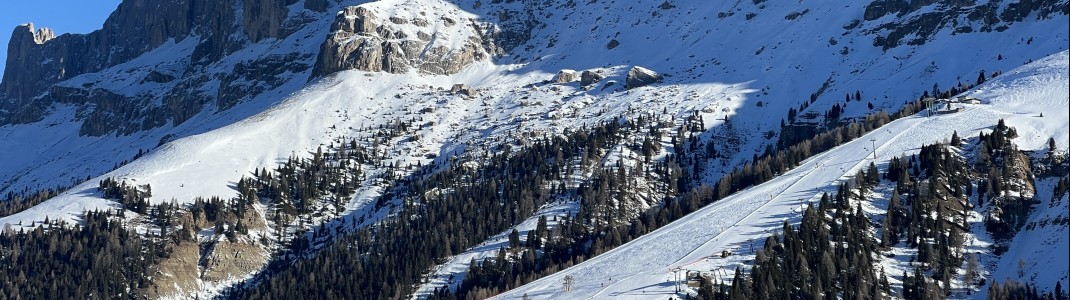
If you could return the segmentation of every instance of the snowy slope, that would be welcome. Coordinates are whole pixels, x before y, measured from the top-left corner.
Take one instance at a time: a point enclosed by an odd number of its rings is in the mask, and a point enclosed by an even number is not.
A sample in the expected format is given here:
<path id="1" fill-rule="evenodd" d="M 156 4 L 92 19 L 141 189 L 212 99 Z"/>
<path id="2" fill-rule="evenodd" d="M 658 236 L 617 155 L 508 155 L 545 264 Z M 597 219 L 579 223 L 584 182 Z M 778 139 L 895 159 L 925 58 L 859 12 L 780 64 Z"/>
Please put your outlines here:
<path id="1" fill-rule="evenodd" d="M 629 298 L 642 299 L 665 298 L 673 293 L 671 269 L 679 267 L 696 270 L 724 270 L 725 279 L 730 279 L 731 270 L 753 255 L 752 249 L 760 249 L 760 242 L 768 235 L 777 231 L 784 220 L 795 221 L 801 216 L 800 207 L 808 201 L 814 202 L 835 183 L 847 179 L 873 160 L 868 147 L 874 141 L 878 158 L 914 153 L 923 145 L 943 141 L 956 129 L 962 136 L 973 136 L 1001 118 L 1024 133 L 1017 141 L 1025 150 L 1039 149 L 1048 136 L 1054 136 L 1060 148 L 1067 146 L 1067 129 L 1070 125 L 1068 71 L 1070 56 L 1065 51 L 1014 70 L 966 94 L 985 100 L 987 104 L 969 105 L 960 113 L 930 117 L 916 116 L 900 119 L 849 143 L 813 157 L 797 168 L 771 181 L 727 197 L 660 229 L 578 265 L 500 295 L 502 299 L 521 298 L 524 294 L 534 299 L 569 298 L 576 299 Z M 1036 248 L 1027 241 L 1034 238 L 1053 239 L 1055 244 L 1066 243 L 1066 235 L 1046 231 L 1021 237 L 1025 241 L 1005 257 L 1028 257 Z M 1041 277 L 1054 279 L 1066 277 L 1065 264 L 1037 269 Z M 574 290 L 566 294 L 562 288 L 562 279 L 568 275 L 576 277 Z M 735 254 L 726 259 L 709 257 L 728 249 Z M 1066 253 L 1052 254 L 1057 262 L 1066 260 Z M 1000 267 L 997 277 L 1007 271 Z"/>
<path id="2" fill-rule="evenodd" d="M 745 90 L 737 86 L 714 84 L 665 87 L 659 90 L 647 90 L 593 97 L 585 95 L 569 96 L 577 87 L 544 86 L 519 90 L 487 89 L 484 93 L 494 95 L 485 99 L 470 99 L 446 92 L 452 82 L 470 82 L 489 73 L 507 72 L 512 67 L 482 64 L 467 72 L 451 76 L 400 75 L 359 72 L 344 72 L 297 93 L 279 105 L 242 121 L 202 134 L 174 141 L 125 166 L 79 185 L 60 196 L 22 213 L 0 219 L 0 223 L 27 223 L 47 217 L 76 220 L 82 211 L 111 205 L 95 192 L 98 181 L 108 176 L 140 184 L 151 184 L 154 202 L 176 200 L 182 203 L 213 195 L 228 196 L 234 194 L 233 184 L 256 168 L 273 167 L 288 156 L 307 156 L 319 146 L 325 147 L 341 137 L 367 137 L 370 133 L 358 130 L 399 120 L 420 119 L 426 125 L 419 131 L 417 140 L 400 137 L 392 144 L 379 146 L 393 158 L 389 163 L 403 165 L 432 162 L 425 154 L 440 156 L 464 152 L 473 143 L 493 140 L 499 142 L 531 132 L 556 133 L 625 114 L 642 104 L 652 111 L 672 109 L 681 113 L 700 109 L 698 98 L 738 98 Z M 497 76 L 483 81 L 487 87 L 502 86 L 508 82 L 538 82 L 548 75 L 536 73 L 519 76 Z M 682 97 L 673 101 L 651 102 L 655 94 L 694 95 L 689 102 Z M 375 198 L 376 193 L 362 194 L 352 201 L 354 206 Z M 542 103 L 527 103 L 521 98 L 559 99 Z M 730 101 L 712 102 L 727 107 L 737 104 Z M 375 189 L 381 187 L 368 183 L 365 188 Z M 478 155 L 480 149 L 468 150 Z"/>
<path id="3" fill-rule="evenodd" d="M 1070 258 L 1064 249 L 1070 249 L 1070 229 L 1065 224 L 1061 225 L 1056 221 L 1067 218 L 1068 200 L 1066 194 L 1059 198 L 1051 198 L 1055 181 L 1050 180 L 1038 183 L 1037 188 L 1039 204 L 1035 205 L 1027 226 L 1014 237 L 1007 252 L 999 257 L 991 274 L 991 279 L 1001 282 L 1008 280 L 1033 283 L 1039 291 L 1052 291 L 1057 282 L 1067 282 L 1070 274 Z M 989 292 L 985 289 L 978 292 L 978 298 L 982 298 Z"/>
<path id="4" fill-rule="evenodd" d="M 749 133 L 774 129 L 789 107 L 796 107 L 827 82 L 829 86 L 810 110 L 821 112 L 841 100 L 844 94 L 861 91 L 865 101 L 848 107 L 848 115 L 865 113 L 867 101 L 888 110 L 936 85 L 947 88 L 961 81 L 970 82 L 979 71 L 1005 70 L 1066 48 L 1068 27 L 1065 16 L 1014 23 L 1003 31 L 952 34 L 951 28 L 942 28 L 926 45 L 902 46 L 886 50 L 872 45 L 876 35 L 870 32 L 881 23 L 895 21 L 892 15 L 845 30 L 862 16 L 865 5 L 858 3 L 801 3 L 797 6 L 739 2 L 677 1 L 667 10 L 652 2 L 625 5 L 584 1 L 539 6 L 535 20 L 546 24 L 533 29 L 530 40 L 493 61 L 498 71 L 467 71 L 468 79 L 454 82 L 422 77 L 439 85 L 462 83 L 497 90 L 480 97 L 497 101 L 515 90 L 548 79 L 560 69 L 601 69 L 614 72 L 637 64 L 668 75 L 667 85 L 726 84 L 752 90 L 734 97 L 689 99 L 697 101 L 726 100 L 736 104 L 714 116 L 741 115 L 748 122 L 736 122 Z M 62 105 L 54 108 L 56 112 L 40 123 L 0 126 L 0 149 L 6 158 L 0 161 L 0 192 L 30 190 L 69 184 L 100 175 L 143 149 L 155 148 L 164 137 L 184 137 L 214 130 L 261 112 L 303 86 L 309 71 L 281 75 L 287 82 L 223 113 L 209 109 L 178 127 L 139 132 L 129 136 L 78 137 L 72 110 Z M 60 85 L 77 86 L 89 82 L 113 83 L 120 94 L 136 94 L 151 91 L 153 84 L 128 85 L 149 70 L 172 70 L 190 63 L 173 57 L 186 57 L 192 49 L 189 41 L 174 41 L 133 61 L 97 73 L 80 75 Z M 284 40 L 265 40 L 234 53 L 204 72 L 225 75 L 235 64 L 252 62 L 260 56 L 315 53 L 331 21 L 328 17 L 310 23 Z M 403 16 L 419 15 L 421 10 L 449 7 L 455 20 L 471 18 L 492 23 L 507 19 L 498 15 L 500 9 L 525 9 L 522 2 L 477 5 L 475 1 L 431 2 L 424 6 L 413 4 L 402 10 L 395 2 L 365 3 L 385 19 L 393 12 Z M 760 149 L 769 142 L 751 138 L 743 148 Z M 527 80 L 499 81 L 490 79 L 507 75 L 523 76 Z M 211 83 L 199 88 L 212 95 L 219 87 Z M 599 86 L 589 93 L 596 98 L 606 91 Z M 789 21 L 786 16 L 804 11 L 808 12 Z M 612 39 L 620 44 L 612 49 L 606 47 Z M 306 64 L 315 56 L 299 56 Z M 454 26 L 452 30 L 469 31 L 468 27 Z M 557 96 L 532 101 L 552 102 Z M 667 98 L 663 94 L 648 100 Z"/>
<path id="5" fill-rule="evenodd" d="M 761 133 L 777 129 L 789 108 L 797 107 L 827 83 L 828 87 L 809 110 L 819 113 L 842 101 L 845 94 L 862 91 L 863 101 L 849 103 L 848 117 L 868 113 L 867 102 L 890 111 L 934 86 L 949 87 L 959 82 L 972 82 L 978 72 L 1005 70 L 1066 49 L 1069 26 L 1065 15 L 1016 23 L 1001 31 L 953 34 L 952 28 L 942 28 L 924 45 L 906 45 L 886 50 L 873 46 L 875 27 L 898 18 L 891 16 L 845 29 L 864 14 L 863 3 L 814 2 L 780 5 L 740 2 L 673 1 L 670 9 L 659 7 L 661 0 L 632 3 L 585 1 L 536 5 L 519 0 L 500 3 L 464 1 L 385 1 L 365 3 L 384 19 L 395 13 L 409 18 L 446 7 L 458 21 L 467 18 L 502 24 L 523 16 L 502 16 L 501 11 L 530 11 L 542 25 L 531 28 L 531 38 L 502 56 L 476 63 L 455 75 L 393 74 L 346 71 L 305 87 L 309 71 L 285 74 L 285 83 L 224 111 L 207 109 L 181 125 L 122 136 L 78 137 L 77 108 L 60 105 L 41 123 L 0 126 L 0 192 L 76 184 L 70 191 L 21 213 L 1 218 L 0 223 L 30 225 L 48 218 L 76 221 L 84 210 L 116 206 L 94 191 L 98 181 L 107 176 L 152 186 L 152 201 L 190 202 L 194 197 L 235 196 L 234 183 L 256 168 L 271 167 L 290 156 L 304 156 L 343 137 L 367 138 L 371 133 L 361 130 L 413 118 L 425 125 L 412 136 L 402 136 L 378 147 L 399 165 L 448 161 L 450 155 L 480 156 L 494 145 L 518 141 L 544 133 L 559 133 L 619 116 L 666 112 L 677 117 L 701 110 L 709 128 L 719 127 L 723 118 L 732 118 L 742 140 L 734 156 L 711 164 L 711 180 L 777 140 L 760 138 Z M 835 164 L 831 161 L 869 145 L 857 142 L 838 155 L 826 155 L 827 164 L 819 157 L 779 181 L 780 190 L 756 191 L 755 198 L 724 200 L 714 226 L 727 227 L 733 223 L 760 219 L 773 222 L 796 204 L 777 205 L 778 201 L 796 201 L 812 182 L 833 182 L 861 162 Z M 315 53 L 330 24 L 330 18 L 315 21 L 283 41 L 267 40 L 237 52 L 208 73 L 225 74 L 235 63 L 252 61 L 258 56 L 291 52 Z M 176 41 L 150 54 L 101 74 L 84 75 L 64 84 L 114 80 L 120 84 L 149 68 L 189 63 L 168 59 L 191 50 L 183 41 Z M 608 76 L 593 87 L 545 82 L 561 69 L 596 70 Z M 636 64 L 667 75 L 662 83 L 625 91 L 625 73 Z M 359 211 L 379 194 L 386 185 L 369 179 L 347 205 L 349 212 Z M 471 98 L 446 92 L 453 84 L 468 84 L 479 91 Z M 143 149 L 154 149 L 147 155 L 111 172 L 112 167 Z M 887 135 L 884 140 L 940 138 L 934 135 Z M 940 128 L 946 124 L 912 119 L 899 123 Z M 971 119 L 969 133 L 996 120 Z M 997 110 L 976 108 L 967 112 L 990 118 Z M 909 150 L 882 145 L 889 155 Z M 457 36 L 470 34 L 468 27 L 454 26 Z M 773 195 L 776 199 L 751 216 L 739 213 L 757 211 Z M 151 86 L 139 86 L 130 93 L 151 92 Z M 710 243 L 706 249 L 723 248 L 725 243 Z M 737 236 L 765 230 L 758 226 Z"/>
<path id="6" fill-rule="evenodd" d="M 192 60 L 201 37 L 191 36 L 177 41 L 172 38 L 156 48 L 128 61 L 96 72 L 81 74 L 55 84 L 63 88 L 92 88 L 124 96 L 126 101 L 148 101 L 139 110 L 145 111 L 170 104 L 166 98 L 173 89 L 184 90 L 183 98 L 209 97 L 200 113 L 179 124 L 169 123 L 158 128 L 126 134 L 111 133 L 101 136 L 83 136 L 79 132 L 82 121 L 95 108 L 76 96 L 74 103 L 55 103 L 43 120 L 35 123 L 0 126 L 0 179 L 0 193 L 30 191 L 60 186 L 70 186 L 109 171 L 118 164 L 131 159 L 141 150 L 151 150 L 164 142 L 217 129 L 249 117 L 279 103 L 288 95 L 307 85 L 308 72 L 272 74 L 277 82 L 272 84 L 254 80 L 231 80 L 227 85 L 248 88 L 239 98 L 245 102 L 222 112 L 210 100 L 223 95 L 224 76 L 235 72 L 237 65 L 263 64 L 262 59 L 285 57 L 296 68 L 306 65 L 310 68 L 323 35 L 329 30 L 331 12 L 320 14 L 301 9 L 298 3 L 290 12 L 290 19 L 313 17 L 304 27 L 295 28 L 293 33 L 283 39 L 268 39 L 255 43 L 250 43 L 210 64 L 200 65 Z M 163 83 L 145 79 L 152 73 L 178 78 Z"/>

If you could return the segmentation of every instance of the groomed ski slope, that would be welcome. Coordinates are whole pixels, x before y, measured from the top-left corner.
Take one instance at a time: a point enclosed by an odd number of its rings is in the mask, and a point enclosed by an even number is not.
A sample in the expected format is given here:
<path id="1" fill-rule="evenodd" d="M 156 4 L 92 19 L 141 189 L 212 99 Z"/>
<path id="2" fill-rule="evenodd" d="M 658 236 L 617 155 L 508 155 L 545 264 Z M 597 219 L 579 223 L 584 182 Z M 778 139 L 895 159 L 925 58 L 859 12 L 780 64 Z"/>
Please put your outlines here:
<path id="1" fill-rule="evenodd" d="M 946 141 L 955 130 L 962 136 L 976 136 L 980 131 L 989 129 L 1000 119 L 1017 128 L 1020 135 L 1015 141 L 1024 150 L 1044 149 L 1048 137 L 1054 137 L 1060 149 L 1067 148 L 1069 120 L 1068 52 L 1064 51 L 1006 73 L 965 94 L 982 100 L 982 104 L 968 105 L 959 113 L 932 116 L 916 115 L 898 120 L 846 144 L 808 159 L 800 166 L 768 182 L 727 197 L 664 227 L 592 259 L 495 297 L 501 299 L 529 297 L 533 299 L 664 299 L 674 294 L 672 268 L 701 270 L 720 269 L 725 279 L 729 279 L 732 271 L 744 261 L 754 258 L 752 249 L 759 249 L 764 238 L 778 231 L 784 221 L 797 222 L 801 214 L 800 209 L 807 202 L 816 202 L 822 192 L 834 192 L 834 184 L 847 179 L 874 160 L 870 147 L 875 144 L 878 165 L 893 156 L 915 154 L 922 145 Z M 1055 278 L 1066 277 L 1067 265 L 1045 267 L 1044 276 Z M 563 290 L 563 279 L 570 274 L 576 280 L 570 293 Z M 734 252 L 727 258 L 719 258 L 722 249 Z"/>

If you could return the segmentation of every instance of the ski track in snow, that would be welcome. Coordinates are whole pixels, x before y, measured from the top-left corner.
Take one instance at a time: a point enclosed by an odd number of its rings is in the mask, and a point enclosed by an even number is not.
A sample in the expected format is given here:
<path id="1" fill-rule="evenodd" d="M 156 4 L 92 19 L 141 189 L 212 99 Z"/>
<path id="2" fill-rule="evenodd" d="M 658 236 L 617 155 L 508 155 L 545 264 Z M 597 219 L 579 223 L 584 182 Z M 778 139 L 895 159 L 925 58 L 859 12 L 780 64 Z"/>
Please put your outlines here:
<path id="1" fill-rule="evenodd" d="M 1061 146 L 1067 142 L 1068 114 L 1068 52 L 1065 51 L 1010 72 L 966 93 L 990 103 L 965 106 L 964 110 L 957 113 L 927 117 L 923 113 L 897 120 L 850 142 L 810 158 L 799 166 L 767 182 L 722 199 L 657 230 L 582 263 L 500 295 L 495 299 L 515 299 L 526 295 L 534 299 L 655 299 L 675 295 L 671 269 L 679 267 L 694 270 L 729 270 L 722 279 L 729 280 L 732 271 L 743 259 L 753 259 L 753 253 L 740 248 L 778 231 L 783 221 L 797 223 L 801 215 L 800 206 L 806 201 L 816 201 L 823 192 L 834 192 L 835 188 L 831 183 L 848 179 L 873 160 L 871 152 L 866 149 L 874 138 L 878 147 L 876 164 L 881 164 L 892 157 L 916 153 L 923 145 L 946 141 L 955 130 L 963 137 L 976 136 L 981 130 L 988 130 L 1001 118 L 1024 133 L 1015 141 L 1024 150 L 1041 149 L 1048 136 L 1054 137 Z M 561 282 L 566 275 L 575 276 L 575 286 L 571 292 L 564 293 Z M 1054 278 L 1066 278 L 1066 266 L 1040 272 Z M 723 250 L 733 251 L 733 255 L 726 259 L 715 256 Z M 1055 286 L 1053 281 L 1041 283 L 1045 286 Z M 893 270 L 885 270 L 891 274 L 898 274 Z M 1063 252 L 1061 261 L 1067 261 Z"/>

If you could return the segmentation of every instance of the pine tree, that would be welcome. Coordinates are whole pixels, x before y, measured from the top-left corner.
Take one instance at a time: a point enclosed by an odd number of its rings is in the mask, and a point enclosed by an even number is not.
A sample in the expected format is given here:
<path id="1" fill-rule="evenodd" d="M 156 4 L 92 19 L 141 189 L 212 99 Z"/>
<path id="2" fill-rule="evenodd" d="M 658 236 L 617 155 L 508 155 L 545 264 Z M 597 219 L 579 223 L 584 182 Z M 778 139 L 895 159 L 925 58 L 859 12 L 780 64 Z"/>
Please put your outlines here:
<path id="1" fill-rule="evenodd" d="M 713 300 L 717 298 L 713 290 L 712 284 L 709 279 L 706 278 L 702 276 L 698 293 L 698 299 L 707 300 Z"/>
<path id="2" fill-rule="evenodd" d="M 881 242 L 882 247 L 889 247 L 894 245 L 895 241 L 892 235 L 892 230 L 893 232 L 892 226 L 890 222 L 890 217 L 885 217 L 882 223 Z"/>
<path id="3" fill-rule="evenodd" d="M 1056 285 L 1054 289 L 1055 297 L 1053 297 L 1057 300 L 1064 300 L 1068 299 L 1062 287 L 1061 281 L 1057 281 Z"/>
<path id="4" fill-rule="evenodd" d="M 514 228 L 510 233 L 508 237 L 509 244 L 509 248 L 514 249 L 518 248 L 520 244 L 519 232 Z"/>

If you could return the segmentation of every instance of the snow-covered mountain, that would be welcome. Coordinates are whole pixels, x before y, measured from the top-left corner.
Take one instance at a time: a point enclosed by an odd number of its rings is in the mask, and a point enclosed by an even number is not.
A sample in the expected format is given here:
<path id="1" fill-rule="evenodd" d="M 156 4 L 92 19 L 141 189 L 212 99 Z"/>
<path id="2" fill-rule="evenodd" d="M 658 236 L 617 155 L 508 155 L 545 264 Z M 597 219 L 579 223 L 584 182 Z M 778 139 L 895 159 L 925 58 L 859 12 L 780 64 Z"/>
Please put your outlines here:
<path id="1" fill-rule="evenodd" d="M 34 227 L 46 219 L 78 222 L 85 210 L 121 207 L 96 189 L 104 177 L 151 185 L 150 202 L 187 204 L 199 197 L 236 197 L 238 181 L 261 168 L 274 168 L 291 157 L 305 157 L 355 138 L 384 159 L 362 167 L 367 175 L 349 200 L 287 230 L 323 222 L 361 227 L 390 214 L 390 209 L 372 205 L 392 190 L 390 179 L 411 176 L 420 166 L 478 160 L 506 145 L 522 146 L 539 137 L 558 135 L 621 116 L 662 115 L 669 122 L 679 122 L 696 112 L 704 119 L 701 138 L 732 140 L 718 147 L 719 158 L 704 162 L 699 181 L 713 184 L 720 175 L 776 145 L 778 133 L 789 114 L 814 120 L 834 106 L 845 109 L 845 119 L 880 110 L 893 110 L 923 95 L 974 83 L 979 74 L 1008 71 L 1041 58 L 1056 66 L 1070 42 L 1066 1 L 903 1 L 778 3 L 769 1 L 710 2 L 706 1 L 497 1 L 393 0 L 372 2 L 323 0 L 219 1 L 188 0 L 162 4 L 125 0 L 99 31 L 85 35 L 60 35 L 28 25 L 15 28 L 0 97 L 0 194 L 26 195 L 45 189 L 70 186 L 64 192 L 23 211 L 0 217 L 0 223 Z M 1052 103 L 993 102 L 995 108 L 968 108 L 978 119 L 959 117 L 899 120 L 890 134 L 872 133 L 903 152 L 944 136 L 944 127 L 972 133 L 999 114 L 1047 111 L 1051 120 L 1067 106 L 1057 95 L 1066 82 L 1042 81 L 1037 89 L 1055 86 Z M 713 213 L 741 220 L 775 218 L 763 204 L 739 195 L 687 217 Z M 817 174 L 805 165 L 777 180 L 794 189 L 808 190 L 851 173 L 848 168 Z M 431 277 L 462 276 L 469 259 L 492 256 L 504 234 L 442 264 Z M 203 280 L 179 293 L 208 295 L 254 274 L 238 272 L 217 280 Z M 673 265 L 657 259 L 624 258 L 630 247 L 598 256 L 610 264 L 642 259 L 654 272 Z M 1036 125 L 1038 135 L 1054 136 L 1060 148 L 1067 147 L 1066 124 Z M 510 294 L 516 296 L 554 286 L 555 275 Z M 419 126 L 404 133 L 383 137 L 376 131 L 408 122 Z M 864 141 L 821 156 L 851 158 Z M 761 236 L 755 227 L 730 234 L 747 241 Z M 541 213 L 573 214 L 566 202 L 562 207 L 542 207 Z M 637 209 L 658 206 L 660 200 L 649 197 Z M 702 228 L 689 225 L 670 225 L 659 231 Z M 537 215 L 519 226 L 523 231 L 535 226 Z M 636 74 L 651 74 L 654 82 L 636 81 Z M 1009 92 L 978 97 L 995 98 L 1022 94 Z M 421 290 L 428 291 L 443 283 L 433 280 Z M 612 276 L 626 288 L 625 274 Z M 590 173 L 579 175 L 578 182 L 590 180 Z M 745 217 L 740 207 L 757 212 Z M 671 148 L 656 156 L 666 160 Z"/>
<path id="2" fill-rule="evenodd" d="M 915 154 L 921 146 L 946 141 L 955 131 L 962 136 L 975 136 L 980 132 L 990 130 L 995 120 L 1003 119 L 1023 133 L 1018 141 L 1023 150 L 1045 150 L 1048 136 L 1065 143 L 1070 119 L 1065 108 L 1068 104 L 1070 55 L 1065 51 L 1016 69 L 965 94 L 985 100 L 984 104 L 966 105 L 961 112 L 930 117 L 919 115 L 895 121 L 854 141 L 813 157 L 795 169 L 773 180 L 716 202 L 669 225 L 592 259 L 496 297 L 500 299 L 520 298 L 525 295 L 532 299 L 595 298 L 651 299 L 674 295 L 674 269 L 695 270 L 712 273 L 724 280 L 732 280 L 732 270 L 754 260 L 754 249 L 760 249 L 765 238 L 779 231 L 783 221 L 797 223 L 806 204 L 817 204 L 823 192 L 834 193 L 839 184 L 850 180 L 870 163 L 881 163 L 893 156 L 904 157 Z M 970 248 L 982 255 L 983 263 L 992 265 L 990 280 L 1013 279 L 1036 284 L 1041 290 L 1050 291 L 1056 282 L 1068 279 L 1067 256 L 1060 253 L 1068 244 L 1065 225 L 1047 224 L 1019 234 L 1010 251 L 995 257 L 987 246 L 992 238 L 980 233 Z M 1050 184 L 1037 188 L 1040 202 L 1031 222 L 1038 223 L 1065 215 L 1067 208 L 1066 195 L 1053 199 Z M 908 264 L 890 259 L 884 263 L 886 274 L 902 274 L 912 269 Z M 576 278 L 574 289 L 566 292 L 561 285 L 566 275 Z M 1028 275 L 1016 275 L 1019 260 L 1027 261 Z M 732 257 L 718 257 L 722 251 L 733 252 Z M 877 160 L 871 154 L 871 145 L 876 145 Z M 878 215 L 884 212 L 874 209 L 866 212 Z M 975 297 L 983 299 L 986 294 L 982 292 Z M 877 200 L 888 200 L 886 194 Z M 981 223 L 979 217 L 970 222 Z"/>

